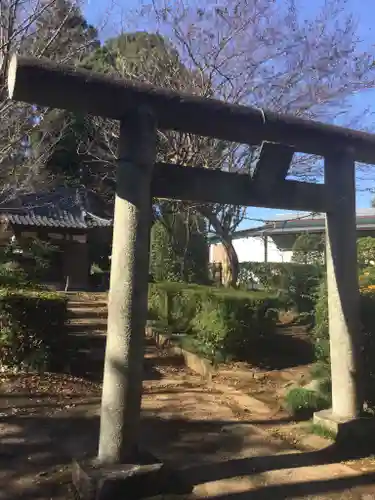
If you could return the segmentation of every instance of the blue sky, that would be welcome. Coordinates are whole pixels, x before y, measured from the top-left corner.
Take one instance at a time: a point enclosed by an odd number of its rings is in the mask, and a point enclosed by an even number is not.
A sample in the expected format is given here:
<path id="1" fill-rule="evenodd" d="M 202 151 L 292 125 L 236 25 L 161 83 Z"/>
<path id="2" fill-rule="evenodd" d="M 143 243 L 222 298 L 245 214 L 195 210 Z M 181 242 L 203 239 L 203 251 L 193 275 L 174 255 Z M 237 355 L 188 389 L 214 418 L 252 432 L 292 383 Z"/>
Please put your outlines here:
<path id="1" fill-rule="evenodd" d="M 108 36 L 115 35 L 118 28 L 126 18 L 127 12 L 131 11 L 138 6 L 138 0 L 122 0 L 118 0 L 116 4 L 111 0 L 88 0 L 85 13 L 89 21 L 95 24 L 102 24 L 105 17 L 105 28 L 103 32 L 103 36 Z M 374 0 L 347 0 L 347 10 L 352 13 L 358 21 L 358 35 L 363 42 L 364 46 L 375 45 L 374 8 Z M 375 166 L 368 168 L 368 172 L 358 171 L 357 182 L 357 207 L 362 208 L 370 206 L 372 196 L 371 189 L 374 189 L 375 195 Z M 273 220 L 276 215 L 280 214 L 280 210 L 275 210 L 248 208 L 248 220 L 242 224 L 242 229 L 251 225 L 259 225 L 259 221 L 250 219 Z M 373 91 L 366 91 L 355 97 L 353 107 L 360 110 L 368 107 L 373 114 L 375 119 L 375 90 Z M 321 4 L 323 0 L 301 0 L 304 5 L 304 11 L 307 17 Z M 139 29 L 147 29 L 147 22 L 142 18 L 142 25 Z M 366 126 L 372 128 L 372 120 L 367 122 Z"/>

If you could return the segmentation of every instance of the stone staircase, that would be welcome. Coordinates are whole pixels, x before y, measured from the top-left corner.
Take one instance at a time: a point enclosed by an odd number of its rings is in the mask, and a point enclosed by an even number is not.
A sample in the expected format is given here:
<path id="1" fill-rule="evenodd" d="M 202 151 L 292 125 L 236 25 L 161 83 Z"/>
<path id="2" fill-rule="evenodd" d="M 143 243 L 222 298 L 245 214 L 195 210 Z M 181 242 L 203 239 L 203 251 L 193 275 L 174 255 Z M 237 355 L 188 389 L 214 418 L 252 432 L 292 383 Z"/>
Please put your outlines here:
<path id="1" fill-rule="evenodd" d="M 77 376 L 81 376 L 96 381 L 100 381 L 102 377 L 105 343 L 107 324 L 107 293 L 91 293 L 87 292 L 81 293 L 70 292 L 68 295 L 68 319 L 67 326 L 71 349 L 69 364 L 71 373 Z"/>
<path id="2" fill-rule="evenodd" d="M 70 349 L 69 358 L 65 364 L 69 372 L 73 375 L 87 379 L 96 382 L 101 382 L 103 375 L 106 334 L 107 328 L 107 293 L 73 292 L 68 292 L 68 319 L 67 326 L 69 338 Z M 155 348 L 146 344 L 144 364 L 144 379 L 158 379 L 160 376 L 154 365 L 153 355 L 150 356 L 150 348 L 152 354 Z"/>

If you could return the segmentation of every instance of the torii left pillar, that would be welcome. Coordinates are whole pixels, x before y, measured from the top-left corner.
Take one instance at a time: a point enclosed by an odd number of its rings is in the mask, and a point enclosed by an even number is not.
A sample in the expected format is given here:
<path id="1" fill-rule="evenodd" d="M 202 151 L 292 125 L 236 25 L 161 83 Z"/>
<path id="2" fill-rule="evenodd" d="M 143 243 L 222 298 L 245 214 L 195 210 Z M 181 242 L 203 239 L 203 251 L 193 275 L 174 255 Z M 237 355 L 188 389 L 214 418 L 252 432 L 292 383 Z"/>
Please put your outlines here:
<path id="1" fill-rule="evenodd" d="M 138 444 L 143 375 L 144 337 L 147 312 L 151 201 L 150 189 L 156 148 L 156 126 L 151 112 L 145 108 L 131 114 L 121 122 L 113 233 L 110 284 L 108 299 L 108 322 L 101 408 L 100 433 L 98 459 L 101 464 L 113 464 L 128 463 L 136 457 Z"/>
<path id="2" fill-rule="evenodd" d="M 118 498 L 143 498 L 165 493 L 173 486 L 173 479 L 167 476 L 161 462 L 149 456 L 145 457 L 139 450 L 140 420 L 144 358 L 144 340 L 148 306 L 148 291 L 152 172 L 155 161 L 156 139 L 156 126 L 152 113 L 147 109 L 139 109 L 130 114 L 121 123 L 113 234 L 110 285 L 108 300 L 108 321 L 101 408 L 99 448 L 97 460 L 87 465 L 75 463 L 73 480 L 80 496 L 86 499 L 104 500 Z"/>

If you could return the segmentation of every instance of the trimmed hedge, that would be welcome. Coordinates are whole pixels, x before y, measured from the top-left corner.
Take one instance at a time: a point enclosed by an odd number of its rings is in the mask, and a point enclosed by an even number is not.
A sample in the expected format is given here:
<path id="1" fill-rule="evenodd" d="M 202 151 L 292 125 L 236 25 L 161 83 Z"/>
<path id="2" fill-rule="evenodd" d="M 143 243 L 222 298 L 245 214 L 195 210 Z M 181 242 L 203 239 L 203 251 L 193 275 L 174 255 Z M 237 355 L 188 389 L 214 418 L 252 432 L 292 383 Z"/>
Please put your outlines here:
<path id="1" fill-rule="evenodd" d="M 46 370 L 51 371 L 60 369 L 64 364 L 68 349 L 67 336 L 65 325 L 67 314 L 67 300 L 65 296 L 55 293 L 39 291 L 21 291 L 2 289 L 0 293 L 0 365 L 2 369 L 28 369 L 40 371 Z"/>
<path id="2" fill-rule="evenodd" d="M 324 267 L 316 264 L 284 263 L 266 263 L 244 262 L 240 264 L 239 285 L 249 289 L 254 288 L 256 284 L 267 290 L 277 290 L 284 293 L 289 302 L 288 307 L 293 306 L 301 313 L 308 313 L 314 309 L 317 290 L 324 274 Z"/>
<path id="3" fill-rule="evenodd" d="M 363 360 L 365 379 L 365 397 L 367 405 L 373 409 L 375 406 L 375 306 L 375 290 L 371 289 L 361 290 L 361 300 L 360 304 L 361 312 L 361 319 L 363 331 Z M 326 283 L 321 284 L 319 296 L 315 310 L 315 326 L 313 330 L 313 337 L 315 348 L 315 353 L 318 364 L 315 375 L 318 378 L 322 379 L 326 386 L 330 384 L 330 350 L 329 339 L 328 316 L 328 304 Z"/>
<path id="4" fill-rule="evenodd" d="M 151 317 L 159 319 L 165 324 L 170 326 L 172 332 L 189 334 L 188 341 L 185 337 L 185 345 L 189 344 L 192 349 L 213 360 L 219 360 L 246 355 L 246 351 L 250 350 L 254 340 L 274 332 L 278 315 L 279 300 L 276 296 L 266 292 L 248 292 L 195 285 L 189 285 L 177 283 L 159 283 L 150 285 L 149 292 L 149 307 Z"/>

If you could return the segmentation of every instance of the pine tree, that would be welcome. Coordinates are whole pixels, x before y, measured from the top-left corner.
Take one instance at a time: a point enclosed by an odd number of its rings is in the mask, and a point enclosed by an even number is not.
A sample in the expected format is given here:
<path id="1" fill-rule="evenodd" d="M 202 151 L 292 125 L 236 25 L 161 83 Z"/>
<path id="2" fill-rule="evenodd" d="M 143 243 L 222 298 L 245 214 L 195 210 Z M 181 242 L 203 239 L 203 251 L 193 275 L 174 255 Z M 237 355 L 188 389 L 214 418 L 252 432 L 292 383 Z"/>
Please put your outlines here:
<path id="1" fill-rule="evenodd" d="M 35 50 L 37 54 L 52 59 L 76 64 L 99 46 L 98 34 L 96 29 L 87 23 L 78 5 L 69 0 L 56 0 L 52 3 L 47 0 L 43 0 L 43 4 L 49 4 L 41 16 L 39 16 L 36 22 L 36 31 Z"/>

